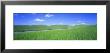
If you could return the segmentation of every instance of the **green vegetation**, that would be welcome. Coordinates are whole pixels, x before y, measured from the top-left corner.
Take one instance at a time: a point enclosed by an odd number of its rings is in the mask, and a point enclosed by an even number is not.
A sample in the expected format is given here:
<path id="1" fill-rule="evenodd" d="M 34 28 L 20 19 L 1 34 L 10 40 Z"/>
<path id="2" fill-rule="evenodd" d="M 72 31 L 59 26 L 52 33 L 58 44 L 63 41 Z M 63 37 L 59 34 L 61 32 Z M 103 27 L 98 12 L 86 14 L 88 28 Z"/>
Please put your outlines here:
<path id="1" fill-rule="evenodd" d="M 50 26 L 44 25 L 34 25 L 30 26 L 24 25 L 20 26 L 22 25 L 17 25 L 15 26 L 14 27 L 14 40 L 97 40 L 97 26 L 95 25 L 78 25 L 74 26 L 62 25 L 54 25 Z"/>

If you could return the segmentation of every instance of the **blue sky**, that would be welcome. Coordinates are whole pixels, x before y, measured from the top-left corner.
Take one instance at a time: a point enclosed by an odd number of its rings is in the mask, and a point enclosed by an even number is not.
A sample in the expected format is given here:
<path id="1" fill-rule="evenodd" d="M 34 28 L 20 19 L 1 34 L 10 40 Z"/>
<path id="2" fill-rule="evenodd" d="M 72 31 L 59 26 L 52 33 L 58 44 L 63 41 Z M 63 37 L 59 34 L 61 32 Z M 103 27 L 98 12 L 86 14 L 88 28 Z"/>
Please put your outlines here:
<path id="1" fill-rule="evenodd" d="M 89 25 L 93 25 L 97 24 L 97 14 L 95 13 L 15 13 L 13 14 L 14 18 L 14 25 L 76 25 L 80 24 Z"/>

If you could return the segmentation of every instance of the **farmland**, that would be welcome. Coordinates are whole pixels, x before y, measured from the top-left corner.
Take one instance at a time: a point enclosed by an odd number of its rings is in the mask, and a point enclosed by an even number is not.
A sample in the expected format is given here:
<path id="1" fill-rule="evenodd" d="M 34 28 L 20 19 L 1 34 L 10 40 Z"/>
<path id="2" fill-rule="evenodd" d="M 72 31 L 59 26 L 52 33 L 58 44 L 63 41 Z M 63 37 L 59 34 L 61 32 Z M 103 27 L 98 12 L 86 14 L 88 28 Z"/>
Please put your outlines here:
<path id="1" fill-rule="evenodd" d="M 74 26 L 62 25 L 50 25 L 52 26 L 44 25 L 14 25 L 14 40 L 97 40 L 97 26 L 95 25 L 78 25 Z"/>

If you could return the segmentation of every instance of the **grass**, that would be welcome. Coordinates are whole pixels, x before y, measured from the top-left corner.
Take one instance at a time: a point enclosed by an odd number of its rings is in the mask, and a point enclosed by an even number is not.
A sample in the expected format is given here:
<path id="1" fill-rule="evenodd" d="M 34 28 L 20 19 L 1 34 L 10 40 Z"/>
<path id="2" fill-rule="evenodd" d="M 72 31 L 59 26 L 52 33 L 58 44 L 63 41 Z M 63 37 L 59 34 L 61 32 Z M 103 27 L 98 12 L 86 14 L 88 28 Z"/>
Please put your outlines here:
<path id="1" fill-rule="evenodd" d="M 68 29 L 58 30 L 52 29 L 54 30 L 42 31 L 28 32 L 26 32 L 16 33 L 17 30 L 15 30 L 14 36 L 14 40 L 97 40 L 97 27 L 95 26 L 81 26 L 83 25 L 79 26 L 81 25 L 73 27 L 72 27 Z M 51 27 L 46 27 L 46 29 L 49 28 Z"/>

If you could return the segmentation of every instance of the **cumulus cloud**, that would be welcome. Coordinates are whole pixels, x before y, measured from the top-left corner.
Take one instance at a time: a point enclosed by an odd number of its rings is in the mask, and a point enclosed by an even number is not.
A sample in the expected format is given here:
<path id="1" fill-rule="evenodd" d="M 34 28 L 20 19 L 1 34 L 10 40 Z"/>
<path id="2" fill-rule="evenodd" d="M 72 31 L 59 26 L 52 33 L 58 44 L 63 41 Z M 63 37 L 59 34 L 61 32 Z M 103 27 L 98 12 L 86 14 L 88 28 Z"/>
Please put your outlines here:
<path id="1" fill-rule="evenodd" d="M 82 22 L 81 24 L 88 24 L 83 22 Z"/>
<path id="2" fill-rule="evenodd" d="M 45 17 L 51 17 L 55 15 L 50 14 L 46 14 Z"/>
<path id="3" fill-rule="evenodd" d="M 63 23 L 62 22 L 58 23 L 62 25 Z"/>
<path id="4" fill-rule="evenodd" d="M 85 21 L 78 20 L 77 23 L 82 24 L 88 24 L 86 23 L 85 22 Z"/>
<path id="5" fill-rule="evenodd" d="M 78 25 L 76 24 L 72 24 L 72 26 Z"/>
<path id="6" fill-rule="evenodd" d="M 83 21 L 79 20 L 76 22 L 80 23 Z"/>
<path id="7" fill-rule="evenodd" d="M 34 20 L 37 21 L 41 22 L 45 21 L 45 20 L 37 18 L 37 19 Z"/>

